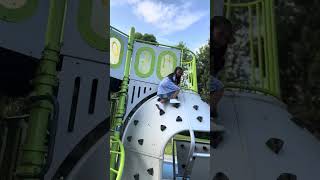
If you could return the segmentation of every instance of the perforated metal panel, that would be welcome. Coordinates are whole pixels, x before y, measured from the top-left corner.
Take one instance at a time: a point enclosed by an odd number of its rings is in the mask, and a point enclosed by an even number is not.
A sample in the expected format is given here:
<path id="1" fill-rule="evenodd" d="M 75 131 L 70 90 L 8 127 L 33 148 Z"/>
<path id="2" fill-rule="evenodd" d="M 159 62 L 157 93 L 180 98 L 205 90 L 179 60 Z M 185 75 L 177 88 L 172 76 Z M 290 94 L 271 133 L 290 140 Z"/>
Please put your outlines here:
<path id="1" fill-rule="evenodd" d="M 134 80 L 131 79 L 129 83 L 128 94 L 127 100 L 126 113 L 125 117 L 127 117 L 132 110 L 143 100 L 144 100 L 149 96 L 156 93 L 157 91 L 158 86 L 157 84 L 153 84 L 140 81 Z"/>
<path id="2" fill-rule="evenodd" d="M 104 64 L 81 60 L 69 57 L 64 57 L 62 68 L 62 70 L 59 74 L 59 84 L 58 99 L 60 106 L 59 118 L 53 158 L 51 167 L 46 175 L 46 179 L 51 179 L 61 165 L 61 164 L 69 154 L 75 147 L 82 140 L 102 122 L 110 115 L 108 109 L 108 89 L 109 85 L 108 66 Z M 94 82 L 97 82 L 96 88 L 94 88 Z M 95 93 L 95 97 L 91 95 Z M 103 130 L 107 131 L 107 127 Z"/>

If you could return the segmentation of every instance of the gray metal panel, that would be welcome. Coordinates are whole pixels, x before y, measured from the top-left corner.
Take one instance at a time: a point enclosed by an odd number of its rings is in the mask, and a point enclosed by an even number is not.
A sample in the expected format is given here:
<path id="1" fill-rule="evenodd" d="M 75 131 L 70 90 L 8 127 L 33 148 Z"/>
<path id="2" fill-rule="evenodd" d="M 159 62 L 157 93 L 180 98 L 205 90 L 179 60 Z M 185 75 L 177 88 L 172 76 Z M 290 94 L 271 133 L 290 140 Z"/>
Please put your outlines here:
<path id="1" fill-rule="evenodd" d="M 223 172 L 231 179 L 265 180 L 276 179 L 283 173 L 291 173 L 297 176 L 298 179 L 311 180 L 319 176 L 320 156 L 318 152 L 320 151 L 320 143 L 307 131 L 297 126 L 290 120 L 291 116 L 284 107 L 282 103 L 275 98 L 261 95 L 257 95 L 246 93 L 233 93 L 227 92 L 221 103 L 219 111 L 220 121 L 226 128 L 226 132 L 224 135 L 224 139 L 217 149 L 212 149 L 213 156 L 211 159 L 211 164 L 212 178 L 216 172 Z M 269 138 L 278 138 L 284 141 L 284 145 L 278 155 L 271 151 L 265 144 Z"/>
<path id="2" fill-rule="evenodd" d="M 49 7 L 49 1 L 38 1 L 38 6 L 35 13 L 30 17 L 18 23 L 7 22 L 0 20 L 0 47 L 8 49 L 30 56 L 34 57 L 39 59 L 44 48 L 45 44 L 46 28 L 48 19 Z"/>
<path id="3" fill-rule="evenodd" d="M 128 115 L 135 106 L 144 99 L 152 94 L 156 93 L 157 91 L 158 85 L 144 82 L 133 80 L 131 79 L 129 83 L 128 96 L 127 100 L 126 113 L 125 117 L 129 116 Z M 140 95 L 138 92 L 140 87 Z M 144 90 L 146 87 L 146 92 L 144 92 Z"/>
<path id="4" fill-rule="evenodd" d="M 145 167 L 149 165 L 150 160 L 160 163 L 159 169 L 154 169 L 154 172 L 162 172 L 162 167 L 161 160 L 162 162 L 165 147 L 169 140 L 177 133 L 191 129 L 195 131 L 209 132 L 210 128 L 209 110 L 209 106 L 202 101 L 198 94 L 188 91 L 179 94 L 179 99 L 181 102 L 180 108 L 176 108 L 169 104 L 165 104 L 165 114 L 161 116 L 159 115 L 159 111 L 155 105 L 157 101 L 157 97 L 153 97 L 140 106 L 130 119 L 122 137 L 128 160 L 126 163 L 124 171 L 124 177 L 130 177 L 131 180 L 132 173 L 145 173 Z M 141 178 L 146 180 L 157 179 L 161 179 L 161 176 L 152 176 L 147 179 L 145 178 Z M 203 119 L 200 123 L 195 117 L 202 115 Z M 199 106 L 198 110 L 193 109 L 194 102 Z M 177 123 L 176 119 L 179 115 L 183 120 Z M 138 143 L 139 138 L 144 140 L 142 145 Z M 161 125 L 167 126 L 165 130 L 161 130 Z M 140 121 L 135 125 L 135 120 Z M 131 140 L 127 139 L 131 136 Z M 135 168 L 135 172 L 131 171 Z"/>
<path id="5" fill-rule="evenodd" d="M 223 16 L 224 4 L 224 0 L 213 0 L 214 5 L 213 3 L 214 11 L 213 9 L 214 15 L 215 16 Z"/>
<path id="6" fill-rule="evenodd" d="M 194 161 L 193 162 L 192 169 L 188 169 L 187 175 L 192 179 L 194 178 L 197 179 L 209 179 L 209 166 L 210 158 L 208 157 L 195 157 Z M 187 161 L 188 154 L 190 146 L 190 142 L 186 141 L 175 140 L 176 144 L 177 160 L 178 171 L 177 176 L 182 177 L 186 169 L 182 167 L 182 165 L 186 165 Z M 194 153 L 199 153 L 210 154 L 210 145 L 208 144 L 200 143 L 196 143 L 195 149 Z M 206 147 L 207 150 L 204 150 L 203 147 Z"/>
<path id="7" fill-rule="evenodd" d="M 93 60 L 105 63 L 108 63 L 109 59 L 106 57 L 109 57 L 106 50 L 105 52 L 96 49 L 90 46 L 82 37 L 79 31 L 78 26 L 78 13 L 79 8 L 80 0 L 78 1 L 70 1 L 68 4 L 67 9 L 67 13 L 65 23 L 64 36 L 63 45 L 61 50 L 61 54 L 67 55 L 75 57 Z M 103 19 L 106 19 L 105 23 L 109 23 L 107 21 L 108 20 L 107 16 L 108 12 L 106 11 L 103 15 Z M 96 0 L 92 0 L 93 3 L 101 3 L 101 7 L 103 2 L 103 1 Z M 105 31 L 105 37 L 106 39 L 108 35 L 107 32 L 107 28 Z M 101 9 L 99 9 L 94 9 L 94 11 L 97 11 Z M 94 30 L 97 31 L 103 31 L 101 30 Z M 92 7 L 95 8 L 94 4 Z M 107 40 L 106 43 L 108 43 Z M 92 28 L 94 27 L 89 27 Z"/>
<path id="8" fill-rule="evenodd" d="M 109 167 L 109 163 L 107 163 L 109 159 L 109 152 L 108 154 L 109 148 L 109 135 L 107 134 L 101 138 L 81 159 L 74 168 L 73 170 L 67 178 L 69 180 L 89 180 L 87 179 L 97 180 L 108 179 L 109 175 L 108 171 Z"/>
<path id="9" fill-rule="evenodd" d="M 58 100 L 60 104 L 60 112 L 54 151 L 53 162 L 49 171 L 46 176 L 50 180 L 62 162 L 75 146 L 92 130 L 100 123 L 110 116 L 108 109 L 108 95 L 109 79 L 108 70 L 109 66 L 89 61 L 85 61 L 69 57 L 64 57 L 62 69 L 59 75 L 60 84 L 59 85 Z M 75 77 L 80 77 L 80 84 L 77 108 L 73 131 L 68 133 L 68 126 L 73 93 Z M 98 79 L 98 84 L 94 111 L 93 115 L 88 113 L 91 90 L 92 82 L 94 79 Z"/>
<path id="10" fill-rule="evenodd" d="M 112 37 L 112 33 L 116 34 L 117 38 L 120 38 L 122 40 L 123 44 L 123 51 L 119 52 L 122 53 L 121 64 L 119 67 L 115 68 L 110 67 L 110 76 L 115 78 L 120 79 L 122 80 L 124 75 L 124 69 L 126 58 L 127 51 L 128 47 L 128 37 L 127 37 L 112 29 L 110 29 L 110 38 Z M 110 51 L 113 51 L 112 50 L 112 46 L 110 46 Z M 111 53 L 113 52 L 109 52 Z"/>
<path id="11" fill-rule="evenodd" d="M 134 49 L 133 49 L 131 65 L 130 76 L 131 79 L 138 80 L 151 83 L 158 84 L 160 83 L 161 79 L 160 80 L 157 76 L 157 64 L 159 60 L 159 54 L 164 51 L 171 51 L 176 54 L 177 58 L 177 66 L 180 66 L 180 58 L 181 52 L 177 49 L 151 45 L 143 43 L 138 42 L 134 42 Z M 148 47 L 152 48 L 155 52 L 155 60 L 154 69 L 151 76 L 146 78 L 142 78 L 140 77 L 136 74 L 134 66 L 136 59 L 137 51 L 142 47 Z"/>

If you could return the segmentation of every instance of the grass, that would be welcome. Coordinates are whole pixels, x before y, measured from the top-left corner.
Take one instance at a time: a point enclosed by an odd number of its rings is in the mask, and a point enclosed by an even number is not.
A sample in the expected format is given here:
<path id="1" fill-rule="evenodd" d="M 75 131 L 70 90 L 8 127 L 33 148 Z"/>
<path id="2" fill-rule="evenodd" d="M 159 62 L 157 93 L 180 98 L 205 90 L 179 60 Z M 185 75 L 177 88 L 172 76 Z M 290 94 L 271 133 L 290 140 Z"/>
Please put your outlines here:
<path id="1" fill-rule="evenodd" d="M 168 155 L 172 155 L 172 141 L 169 141 L 166 146 L 164 154 Z M 190 141 L 190 137 L 189 136 L 179 135 L 179 134 L 175 136 L 174 139 L 179 140 L 186 140 Z M 196 142 L 209 143 L 210 143 L 210 140 L 206 139 L 202 139 L 196 138 L 196 140 L 195 138 Z M 175 153 L 176 155 L 176 152 Z"/>

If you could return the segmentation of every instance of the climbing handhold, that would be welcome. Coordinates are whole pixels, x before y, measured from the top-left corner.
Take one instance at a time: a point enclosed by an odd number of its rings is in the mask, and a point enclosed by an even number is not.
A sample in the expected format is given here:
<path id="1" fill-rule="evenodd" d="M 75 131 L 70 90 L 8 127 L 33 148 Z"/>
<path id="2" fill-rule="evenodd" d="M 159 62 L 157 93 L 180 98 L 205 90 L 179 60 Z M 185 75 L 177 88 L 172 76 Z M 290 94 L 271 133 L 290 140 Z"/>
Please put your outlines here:
<path id="1" fill-rule="evenodd" d="M 147 170 L 148 174 L 152 176 L 153 176 L 154 170 L 153 172 L 153 168 L 151 168 Z"/>
<path id="2" fill-rule="evenodd" d="M 172 105 L 176 108 L 179 108 L 180 107 L 180 103 L 176 103 Z"/>
<path id="3" fill-rule="evenodd" d="M 194 105 L 193 108 L 196 110 L 198 110 L 199 106 L 198 105 Z"/>
<path id="4" fill-rule="evenodd" d="M 158 98 L 157 101 L 160 102 L 161 98 Z"/>
<path id="5" fill-rule="evenodd" d="M 203 146 L 203 150 L 206 151 L 208 151 L 208 148 L 205 146 Z"/>
<path id="6" fill-rule="evenodd" d="M 167 127 L 165 125 L 161 125 L 160 129 L 162 130 L 160 131 L 164 131 Z"/>
<path id="7" fill-rule="evenodd" d="M 266 144 L 274 153 L 278 154 L 279 152 L 282 148 L 284 144 L 284 143 L 281 139 L 275 138 L 270 138 L 266 143 Z"/>
<path id="8" fill-rule="evenodd" d="M 134 177 L 135 180 L 139 180 L 139 174 L 135 174 Z"/>
<path id="9" fill-rule="evenodd" d="M 139 139 L 138 142 L 140 145 L 143 145 L 144 140 L 143 139 Z"/>
<path id="10" fill-rule="evenodd" d="M 184 148 L 184 144 L 181 144 L 180 147 L 183 148 Z"/>
<path id="11" fill-rule="evenodd" d="M 137 125 L 139 121 L 138 120 L 134 120 L 134 125 L 136 126 Z"/>
<path id="12" fill-rule="evenodd" d="M 161 116 L 166 113 L 162 110 L 160 110 L 160 116 Z"/>
<path id="13" fill-rule="evenodd" d="M 297 176 L 293 174 L 287 173 L 283 173 L 276 179 L 279 180 L 297 180 Z"/>
<path id="14" fill-rule="evenodd" d="M 127 139 L 130 143 L 132 139 L 132 136 L 128 136 Z"/>
<path id="15" fill-rule="evenodd" d="M 185 164 L 182 164 L 182 165 L 183 170 L 186 166 Z"/>
<path id="16" fill-rule="evenodd" d="M 229 179 L 224 173 L 220 172 L 218 172 L 213 179 L 214 180 L 229 180 Z"/>
<path id="17" fill-rule="evenodd" d="M 199 122 L 202 122 L 203 119 L 202 116 L 198 116 L 197 119 Z"/>
<path id="18" fill-rule="evenodd" d="M 177 122 L 181 122 L 182 120 L 182 119 L 179 115 L 176 119 Z"/>

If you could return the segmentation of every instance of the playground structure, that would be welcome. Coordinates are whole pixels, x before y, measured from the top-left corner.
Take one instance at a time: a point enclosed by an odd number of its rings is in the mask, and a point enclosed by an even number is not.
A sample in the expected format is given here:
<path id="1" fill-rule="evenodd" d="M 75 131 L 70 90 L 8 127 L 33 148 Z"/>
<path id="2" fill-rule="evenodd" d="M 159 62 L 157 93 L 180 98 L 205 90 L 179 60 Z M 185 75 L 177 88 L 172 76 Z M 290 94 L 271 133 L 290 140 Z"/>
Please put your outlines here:
<path id="1" fill-rule="evenodd" d="M 33 103 L 29 114 L 25 116 L 11 117 L 1 120 L 0 133 L 1 137 L 0 162 L 2 179 L 75 179 L 79 180 L 96 179 L 108 179 L 110 168 L 110 179 L 160 179 L 163 175 L 163 151 L 166 144 L 177 133 L 188 130 L 191 137 L 189 141 L 172 140 L 177 152 L 177 168 L 173 168 L 173 175 L 193 179 L 211 179 L 220 178 L 256 180 L 287 179 L 295 179 L 312 180 L 319 176 L 317 169 L 320 161 L 319 151 L 320 147 L 319 142 L 307 131 L 294 123 L 281 100 L 279 84 L 279 75 L 273 5 L 273 0 L 260 0 L 242 3 L 214 0 L 214 15 L 225 15 L 232 20 L 239 9 L 246 12 L 246 16 L 250 64 L 249 79 L 244 82 L 236 79 L 231 82 L 226 74 L 226 92 L 218 111 L 219 117 L 217 121 L 225 127 L 225 132 L 215 132 L 211 144 L 210 152 L 207 144 L 196 142 L 193 131 L 209 132 L 208 118 L 209 106 L 202 101 L 197 93 L 196 62 L 192 53 L 175 47 L 133 40 L 133 29 L 129 36 L 113 28 L 108 28 L 107 8 L 99 1 L 87 0 L 71 1 L 60 0 L 44 1 L 28 0 L 23 4 L 0 1 L 0 45 L 3 58 L 18 61 L 31 56 L 40 63 L 33 82 L 35 92 L 30 99 Z M 182 93 L 179 97 L 183 104 L 179 107 L 166 106 L 166 116 L 159 116 L 154 104 L 157 100 L 154 95 L 159 81 L 178 64 L 187 69 Z M 122 80 L 121 89 L 114 97 L 108 98 L 109 81 L 108 74 L 109 69 L 112 77 Z M 109 32 L 111 54 L 107 53 Z M 23 56 L 11 58 L 10 51 Z M 187 60 L 182 58 L 185 52 L 192 58 Z M 111 159 L 109 168 L 106 155 Z M 109 112 L 108 101 L 113 110 Z M 170 166 L 175 167 L 175 160 Z"/>
<path id="2" fill-rule="evenodd" d="M 111 164 L 110 179 L 120 179 L 122 175 L 124 179 L 162 179 L 162 169 L 164 161 L 164 150 L 167 144 L 178 132 L 189 131 L 191 145 L 188 150 L 184 162 L 180 161 L 180 166 L 184 166 L 185 174 L 179 167 L 179 172 L 181 176 L 186 178 L 192 176 L 192 166 L 197 156 L 209 156 L 209 147 L 205 153 L 196 153 L 195 148 L 196 144 L 194 131 L 203 132 L 210 132 L 209 109 L 209 105 L 203 102 L 197 92 L 196 61 L 195 56 L 191 51 L 172 46 L 138 40 L 134 38 L 134 28 L 131 29 L 129 36 L 116 29 L 111 26 L 110 35 L 110 47 L 111 77 L 117 78 L 122 80 L 121 88 L 118 94 L 117 102 L 113 102 L 116 110 L 110 114 L 114 114 L 111 125 L 113 135 L 111 138 L 111 150 L 110 154 Z M 169 105 L 166 106 L 166 113 L 161 117 L 155 105 L 158 99 L 155 95 L 157 90 L 157 87 L 161 80 L 174 70 L 175 66 L 182 66 L 185 70 L 182 85 L 182 92 L 178 95 L 182 106 L 176 107 Z M 208 174 L 208 170 L 203 169 L 195 173 Z M 171 168 L 176 168 L 173 164 Z"/>
<path id="3" fill-rule="evenodd" d="M 210 179 L 231 179 L 266 180 L 275 179 L 279 180 L 294 179 L 312 180 L 320 176 L 316 168 L 320 166 L 320 157 L 318 153 L 320 146 L 319 141 L 314 137 L 307 130 L 295 123 L 294 119 L 288 112 L 285 105 L 281 101 L 277 49 L 277 36 L 275 24 L 274 0 L 259 0 L 247 2 L 238 2 L 215 0 L 213 5 L 214 7 L 214 15 L 224 15 L 234 23 L 248 24 L 246 27 L 240 27 L 236 34 L 245 32 L 246 38 L 237 41 L 234 46 L 240 54 L 246 47 L 249 51 L 249 61 L 241 56 L 236 56 L 242 61 L 246 61 L 250 68 L 247 69 L 248 78 L 244 80 L 240 77 L 231 79 L 227 73 L 222 76 L 225 79 L 226 91 L 218 110 L 218 123 L 222 124 L 225 128 L 225 132 L 221 133 L 215 133 L 211 142 Z M 245 18 L 239 20 L 239 13 Z M 240 64 L 237 68 L 241 68 Z M 236 26 L 240 24 L 233 24 Z"/>

